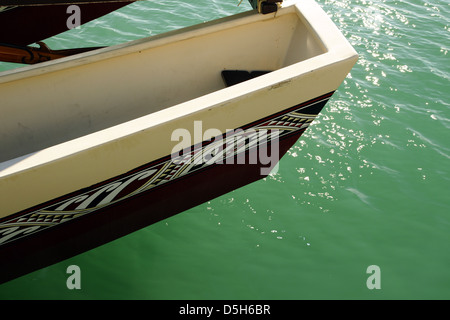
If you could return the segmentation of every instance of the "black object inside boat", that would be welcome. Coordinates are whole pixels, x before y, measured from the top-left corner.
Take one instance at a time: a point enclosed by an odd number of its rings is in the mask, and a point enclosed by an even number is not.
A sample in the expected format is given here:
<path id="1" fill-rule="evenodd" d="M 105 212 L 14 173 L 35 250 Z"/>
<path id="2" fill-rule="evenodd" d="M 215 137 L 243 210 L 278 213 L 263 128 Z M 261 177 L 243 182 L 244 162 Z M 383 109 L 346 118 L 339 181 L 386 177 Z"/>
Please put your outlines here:
<path id="1" fill-rule="evenodd" d="M 259 70 L 255 71 L 237 70 L 223 70 L 222 73 L 222 77 L 227 87 L 246 81 L 271 72 L 272 71 Z"/>

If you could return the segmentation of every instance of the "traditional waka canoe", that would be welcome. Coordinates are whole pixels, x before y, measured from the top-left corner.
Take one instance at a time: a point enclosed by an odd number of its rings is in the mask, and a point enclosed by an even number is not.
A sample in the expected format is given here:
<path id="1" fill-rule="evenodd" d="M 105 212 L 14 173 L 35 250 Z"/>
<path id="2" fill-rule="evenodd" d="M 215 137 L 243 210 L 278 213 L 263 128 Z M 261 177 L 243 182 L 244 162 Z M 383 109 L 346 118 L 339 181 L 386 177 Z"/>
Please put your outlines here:
<path id="1" fill-rule="evenodd" d="M 275 13 L 262 14 L 255 10 L 155 36 L 20 68 L 0 73 L 0 282 L 4 282 L 96 247 L 267 176 L 283 155 L 295 143 L 340 85 L 357 60 L 357 54 L 320 6 L 311 0 L 302 0 L 297 2 L 283 2 Z"/>

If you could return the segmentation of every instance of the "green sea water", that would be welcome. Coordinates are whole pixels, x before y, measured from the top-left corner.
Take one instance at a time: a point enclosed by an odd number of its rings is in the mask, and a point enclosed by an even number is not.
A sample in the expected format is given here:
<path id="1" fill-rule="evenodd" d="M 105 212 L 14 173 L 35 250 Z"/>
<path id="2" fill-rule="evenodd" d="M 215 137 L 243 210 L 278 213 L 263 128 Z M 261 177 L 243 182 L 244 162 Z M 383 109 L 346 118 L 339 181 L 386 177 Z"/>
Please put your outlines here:
<path id="1" fill-rule="evenodd" d="M 450 299 L 450 202 L 448 194 L 450 185 L 450 34 L 450 3 L 445 0 L 374 1 L 364 0 L 317 0 L 360 55 L 358 62 L 319 116 L 300 139 L 282 159 L 277 173 L 115 241 L 72 258 L 0 285 L 0 299 L 281 299 Z M 234 0 L 165 0 L 137 2 L 99 19 L 48 40 L 47 44 L 53 48 L 116 44 L 250 10 L 249 2 Z M 66 285 L 69 265 L 78 265 L 81 271 L 81 289 L 69 290 Z M 378 266 L 378 272 L 368 274 L 368 267 Z M 5 63 L 0 65 L 2 71 L 14 66 Z M 373 289 L 367 282 L 380 285 Z"/>

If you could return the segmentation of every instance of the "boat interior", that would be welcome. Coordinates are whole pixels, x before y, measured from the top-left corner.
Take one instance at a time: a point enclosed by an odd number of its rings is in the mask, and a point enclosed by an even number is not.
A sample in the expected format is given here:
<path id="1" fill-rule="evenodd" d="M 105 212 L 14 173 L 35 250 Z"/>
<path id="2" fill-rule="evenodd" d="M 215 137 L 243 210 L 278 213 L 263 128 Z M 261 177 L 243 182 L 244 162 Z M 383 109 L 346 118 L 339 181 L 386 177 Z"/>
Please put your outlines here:
<path id="1" fill-rule="evenodd" d="M 259 77 L 267 76 L 271 72 L 325 53 L 326 49 L 309 24 L 294 7 L 286 11 L 281 10 L 274 14 L 263 15 L 249 12 L 176 31 L 115 46 L 56 60 L 18 68 L 0 73 L 0 110 L 0 163 L 4 161 L 3 168 L 12 159 L 147 115 L 198 97 Z"/>

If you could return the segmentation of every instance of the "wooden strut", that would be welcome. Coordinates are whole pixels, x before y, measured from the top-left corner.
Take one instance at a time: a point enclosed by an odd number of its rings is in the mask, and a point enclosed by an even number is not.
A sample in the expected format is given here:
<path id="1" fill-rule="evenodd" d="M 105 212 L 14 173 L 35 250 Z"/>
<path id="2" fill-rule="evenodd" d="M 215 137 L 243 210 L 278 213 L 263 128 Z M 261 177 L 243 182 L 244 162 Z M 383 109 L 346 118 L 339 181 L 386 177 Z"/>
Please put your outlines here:
<path id="1" fill-rule="evenodd" d="M 70 56 L 76 54 L 91 51 L 96 49 L 105 48 L 103 47 L 93 47 L 57 50 L 51 50 L 45 43 L 41 42 L 36 42 L 40 47 L 24 46 L 19 46 L 7 44 L 0 43 L 0 61 L 4 62 L 8 62 L 26 64 L 34 64 L 46 61 L 57 59 L 64 57 Z"/>

